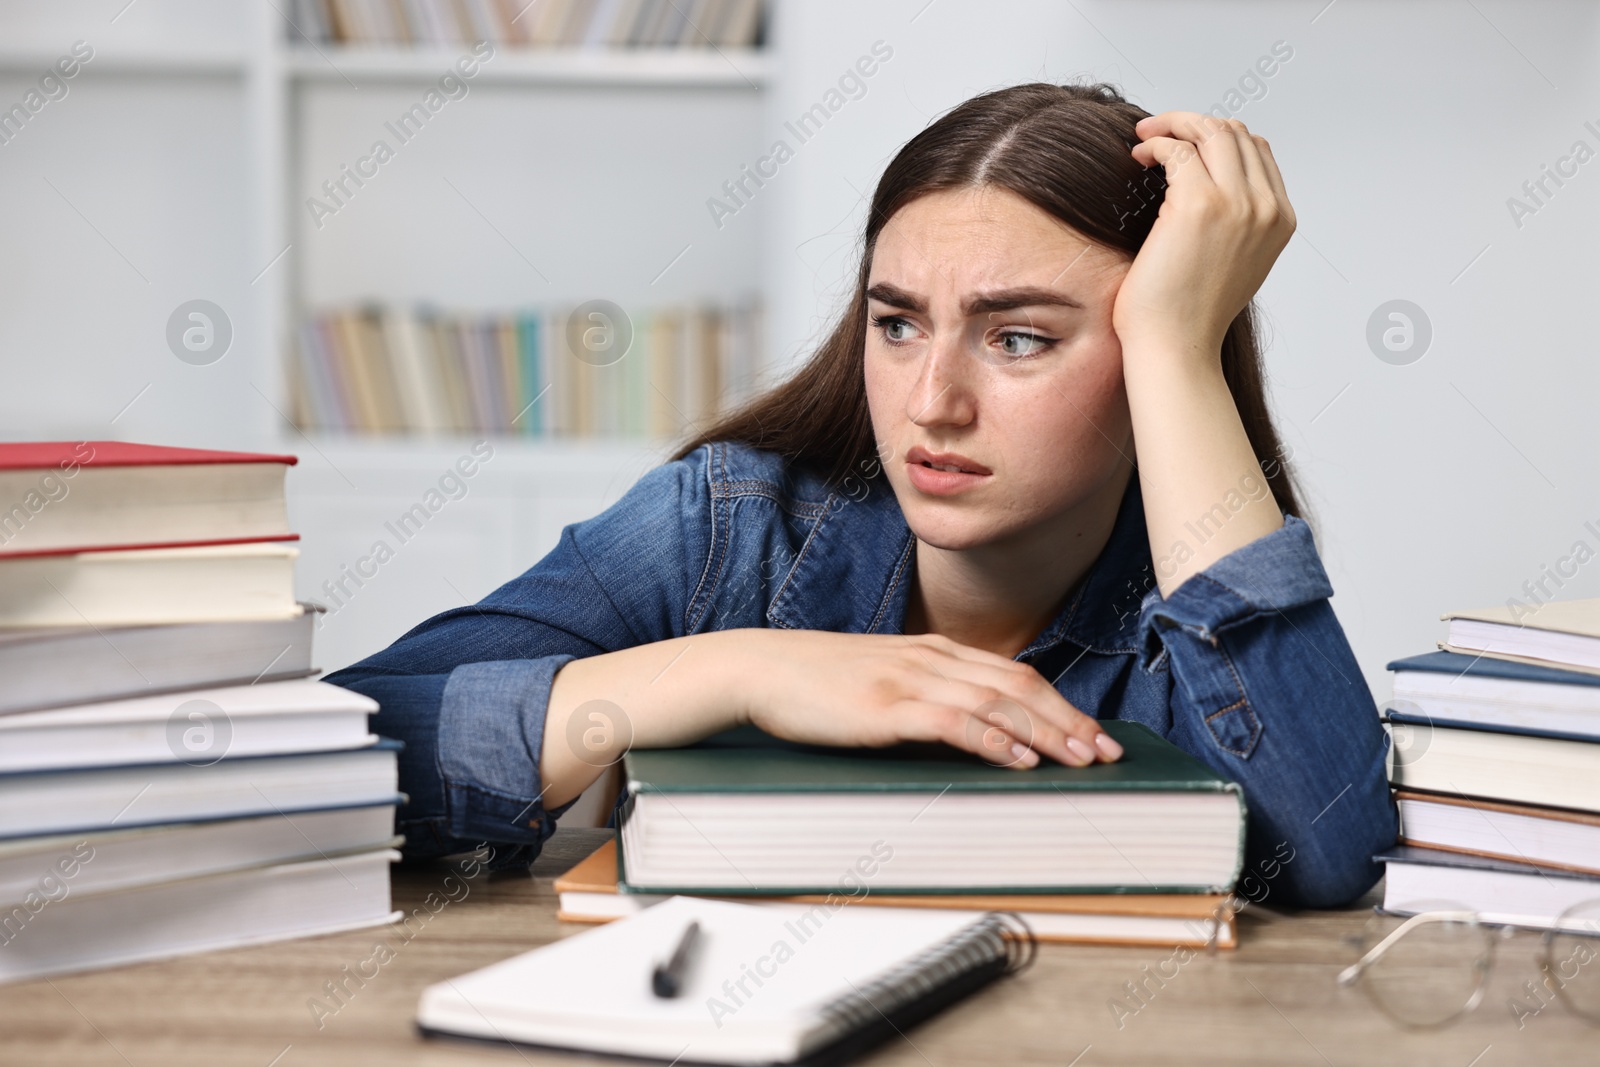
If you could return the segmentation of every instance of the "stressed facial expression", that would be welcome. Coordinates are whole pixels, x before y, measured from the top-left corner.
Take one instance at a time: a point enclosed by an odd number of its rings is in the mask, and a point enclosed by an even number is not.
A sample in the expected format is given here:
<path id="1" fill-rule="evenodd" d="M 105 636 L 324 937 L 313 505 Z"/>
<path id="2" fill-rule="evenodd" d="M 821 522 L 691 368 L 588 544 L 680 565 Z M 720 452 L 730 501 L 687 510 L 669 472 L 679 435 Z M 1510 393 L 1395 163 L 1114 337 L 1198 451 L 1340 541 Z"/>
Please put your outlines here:
<path id="1" fill-rule="evenodd" d="M 921 540 L 938 548 L 961 549 L 990 544 L 1052 524 L 1068 523 L 1087 500 L 1102 499 L 1133 453 L 1119 342 L 1112 326 L 1113 301 L 1131 258 L 1086 240 L 1077 231 L 1010 191 L 986 186 L 926 194 L 897 211 L 877 237 L 869 274 L 864 370 L 870 413 L 883 467 L 911 528 Z"/>

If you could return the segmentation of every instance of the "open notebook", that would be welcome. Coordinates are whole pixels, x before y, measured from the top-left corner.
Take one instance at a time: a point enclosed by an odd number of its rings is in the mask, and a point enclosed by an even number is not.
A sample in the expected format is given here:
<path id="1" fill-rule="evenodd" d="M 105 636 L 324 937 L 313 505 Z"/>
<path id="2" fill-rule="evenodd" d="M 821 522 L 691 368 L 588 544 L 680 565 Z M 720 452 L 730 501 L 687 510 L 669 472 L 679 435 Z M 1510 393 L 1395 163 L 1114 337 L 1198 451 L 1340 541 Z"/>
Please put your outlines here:
<path id="1" fill-rule="evenodd" d="M 997 913 L 896 912 L 821 905 L 755 905 L 675 896 L 640 913 L 425 989 L 418 1008 L 418 1026 L 425 1032 L 648 1058 L 687 1064 L 839 1063 L 998 977 L 1027 964 L 1033 942 L 1004 938 L 1008 918 Z M 701 936 L 678 998 L 659 998 L 650 990 L 653 967 L 670 956 L 691 920 L 700 922 Z"/>

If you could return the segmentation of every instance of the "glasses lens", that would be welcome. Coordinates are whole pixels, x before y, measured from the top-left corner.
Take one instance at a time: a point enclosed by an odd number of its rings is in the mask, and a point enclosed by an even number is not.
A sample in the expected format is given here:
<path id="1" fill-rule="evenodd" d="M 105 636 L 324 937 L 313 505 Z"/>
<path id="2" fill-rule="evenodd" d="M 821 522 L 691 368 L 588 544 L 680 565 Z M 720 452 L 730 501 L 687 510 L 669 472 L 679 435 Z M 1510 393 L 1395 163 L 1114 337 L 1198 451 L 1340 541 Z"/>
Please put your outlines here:
<path id="1" fill-rule="evenodd" d="M 1492 933 L 1479 923 L 1474 913 L 1458 903 L 1443 901 L 1418 901 L 1405 906 L 1402 914 L 1375 914 L 1366 924 L 1361 951 L 1365 954 L 1399 932 L 1412 914 L 1423 916 L 1400 933 L 1366 969 L 1361 979 L 1372 1001 L 1392 1018 L 1406 1026 L 1423 1028 L 1441 1026 L 1474 1007 L 1482 994 L 1493 951 Z"/>
<path id="2" fill-rule="evenodd" d="M 1600 1024 L 1600 898 L 1581 903 L 1563 913 L 1545 939 L 1543 961 L 1547 985 L 1554 989 L 1569 1009 L 1593 1023 Z"/>

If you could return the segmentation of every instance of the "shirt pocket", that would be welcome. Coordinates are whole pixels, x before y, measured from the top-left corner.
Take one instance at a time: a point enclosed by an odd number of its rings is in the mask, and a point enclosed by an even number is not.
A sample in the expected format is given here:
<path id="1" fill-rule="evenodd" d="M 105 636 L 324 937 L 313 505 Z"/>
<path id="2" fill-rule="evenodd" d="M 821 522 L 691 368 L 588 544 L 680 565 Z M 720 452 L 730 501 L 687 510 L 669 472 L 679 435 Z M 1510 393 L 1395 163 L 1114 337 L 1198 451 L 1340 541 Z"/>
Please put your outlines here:
<path id="1" fill-rule="evenodd" d="M 1258 743 L 1262 726 L 1251 705 L 1243 682 L 1221 637 L 1214 633 L 1204 639 L 1183 627 L 1166 631 L 1165 639 L 1168 644 L 1183 643 L 1190 646 L 1173 652 L 1169 659 L 1169 666 L 1184 696 L 1201 715 L 1213 739 L 1220 748 L 1240 758 L 1248 758 Z"/>

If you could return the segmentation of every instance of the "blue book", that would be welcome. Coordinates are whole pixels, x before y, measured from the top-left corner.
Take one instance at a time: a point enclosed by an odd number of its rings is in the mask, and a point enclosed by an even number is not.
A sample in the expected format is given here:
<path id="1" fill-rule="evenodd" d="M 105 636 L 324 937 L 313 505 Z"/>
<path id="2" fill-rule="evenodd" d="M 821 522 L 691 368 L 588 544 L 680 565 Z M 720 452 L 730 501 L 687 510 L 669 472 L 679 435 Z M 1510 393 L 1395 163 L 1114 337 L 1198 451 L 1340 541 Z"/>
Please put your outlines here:
<path id="1" fill-rule="evenodd" d="M 1553 684 L 1583 685 L 1600 687 L 1600 675 L 1508 660 L 1443 651 L 1437 651 L 1391 661 L 1386 669 L 1393 671 L 1424 671 L 1456 675 L 1470 675 L 1476 678 L 1497 678 Z"/>
<path id="2" fill-rule="evenodd" d="M 1393 722 L 1431 724 L 1522 735 L 1594 741 L 1600 740 L 1600 676 L 1514 661 L 1440 651 L 1393 661 L 1387 667 L 1394 672 L 1393 699 L 1384 706 L 1385 717 Z"/>

